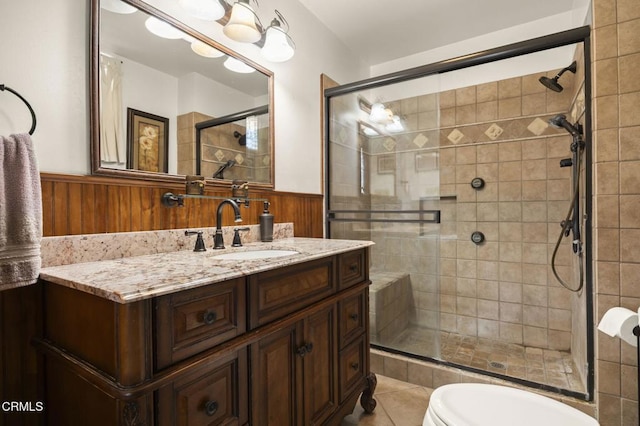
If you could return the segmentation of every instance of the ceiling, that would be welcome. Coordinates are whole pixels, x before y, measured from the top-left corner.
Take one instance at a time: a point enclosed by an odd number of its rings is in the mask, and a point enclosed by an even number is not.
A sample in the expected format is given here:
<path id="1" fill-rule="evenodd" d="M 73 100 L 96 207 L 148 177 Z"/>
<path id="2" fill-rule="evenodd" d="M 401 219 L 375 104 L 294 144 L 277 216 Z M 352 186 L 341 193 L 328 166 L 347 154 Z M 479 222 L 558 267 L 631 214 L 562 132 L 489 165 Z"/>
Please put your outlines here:
<path id="1" fill-rule="evenodd" d="M 370 65 L 374 65 L 518 25 L 572 10 L 586 2 L 581 0 L 399 0 L 392 1 L 369 0 L 298 0 L 349 48 Z"/>

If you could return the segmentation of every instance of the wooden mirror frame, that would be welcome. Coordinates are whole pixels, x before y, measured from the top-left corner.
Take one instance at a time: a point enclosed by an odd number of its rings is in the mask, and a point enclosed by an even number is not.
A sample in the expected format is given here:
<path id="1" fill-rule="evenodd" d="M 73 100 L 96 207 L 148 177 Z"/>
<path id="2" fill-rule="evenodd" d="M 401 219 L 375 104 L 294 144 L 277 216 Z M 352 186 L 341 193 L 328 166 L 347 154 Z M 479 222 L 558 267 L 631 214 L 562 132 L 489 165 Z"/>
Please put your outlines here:
<path id="1" fill-rule="evenodd" d="M 91 0 L 90 58 L 90 162 L 92 175 L 176 183 L 185 181 L 185 175 L 142 171 L 131 169 L 119 169 L 102 167 L 100 156 L 100 121 L 101 117 L 100 100 L 100 0 Z M 235 58 L 247 64 L 268 77 L 269 133 L 271 162 L 270 166 L 271 182 L 267 183 L 255 182 L 249 182 L 252 188 L 273 189 L 275 185 L 274 112 L 273 91 L 274 77 L 271 71 L 231 50 L 198 32 L 169 15 L 140 0 L 121 0 L 152 16 L 171 24 L 185 33 L 211 46 L 227 55 Z M 207 185 L 231 187 L 231 179 L 215 179 L 206 177 Z M 217 22 L 224 25 L 228 20 L 230 13 L 230 8 L 226 15 Z"/>

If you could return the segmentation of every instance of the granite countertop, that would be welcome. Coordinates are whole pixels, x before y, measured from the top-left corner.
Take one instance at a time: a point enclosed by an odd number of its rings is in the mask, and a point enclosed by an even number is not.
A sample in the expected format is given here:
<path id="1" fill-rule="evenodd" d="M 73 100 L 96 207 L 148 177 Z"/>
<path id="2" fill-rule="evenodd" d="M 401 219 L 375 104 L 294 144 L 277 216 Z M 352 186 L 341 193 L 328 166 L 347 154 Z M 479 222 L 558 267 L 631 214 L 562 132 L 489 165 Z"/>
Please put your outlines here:
<path id="1" fill-rule="evenodd" d="M 96 295 L 120 303 L 127 303 L 223 281 L 324 257 L 374 245 L 369 241 L 310 238 L 284 238 L 269 243 L 253 242 L 238 248 L 228 247 L 223 250 L 215 250 L 208 248 L 206 252 L 196 252 L 186 250 L 105 260 L 41 268 L 40 279 Z M 246 260 L 221 260 L 214 257 L 221 254 L 249 250 L 292 250 L 300 253 L 282 257 Z"/>

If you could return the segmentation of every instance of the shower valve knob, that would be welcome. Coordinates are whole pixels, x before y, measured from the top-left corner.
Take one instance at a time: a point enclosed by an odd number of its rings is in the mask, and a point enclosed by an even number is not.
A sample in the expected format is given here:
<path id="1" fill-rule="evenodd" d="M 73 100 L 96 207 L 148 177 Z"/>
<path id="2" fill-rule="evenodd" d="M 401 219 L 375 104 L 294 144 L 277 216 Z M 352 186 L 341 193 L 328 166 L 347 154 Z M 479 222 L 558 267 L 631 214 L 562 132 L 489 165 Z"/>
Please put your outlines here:
<path id="1" fill-rule="evenodd" d="M 476 231 L 471 234 L 471 241 L 476 244 L 480 244 L 485 241 L 485 237 L 483 233 L 478 231 Z"/>

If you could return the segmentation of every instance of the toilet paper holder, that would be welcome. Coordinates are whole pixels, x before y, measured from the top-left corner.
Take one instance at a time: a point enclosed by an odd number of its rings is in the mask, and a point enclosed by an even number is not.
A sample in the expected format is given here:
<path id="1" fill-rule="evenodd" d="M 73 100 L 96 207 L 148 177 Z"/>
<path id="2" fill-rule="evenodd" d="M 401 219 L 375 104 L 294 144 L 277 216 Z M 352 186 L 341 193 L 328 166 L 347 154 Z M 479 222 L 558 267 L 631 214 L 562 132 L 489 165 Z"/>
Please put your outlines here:
<path id="1" fill-rule="evenodd" d="M 639 323 L 640 313 L 640 307 L 637 313 L 621 307 L 615 307 L 608 310 L 603 316 L 597 328 L 599 330 L 612 337 L 617 337 L 631 345 L 636 347 L 637 360 L 638 364 L 637 373 L 637 385 L 638 395 L 640 395 L 640 327 Z M 640 426 L 640 399 L 638 402 L 638 417 Z M 635 338 L 635 342 L 630 336 L 631 333 Z"/>

